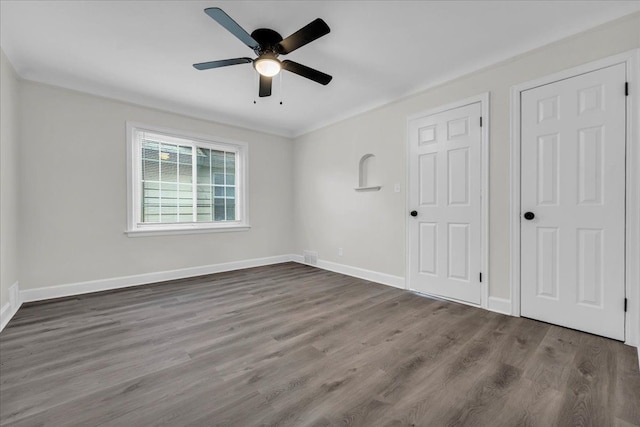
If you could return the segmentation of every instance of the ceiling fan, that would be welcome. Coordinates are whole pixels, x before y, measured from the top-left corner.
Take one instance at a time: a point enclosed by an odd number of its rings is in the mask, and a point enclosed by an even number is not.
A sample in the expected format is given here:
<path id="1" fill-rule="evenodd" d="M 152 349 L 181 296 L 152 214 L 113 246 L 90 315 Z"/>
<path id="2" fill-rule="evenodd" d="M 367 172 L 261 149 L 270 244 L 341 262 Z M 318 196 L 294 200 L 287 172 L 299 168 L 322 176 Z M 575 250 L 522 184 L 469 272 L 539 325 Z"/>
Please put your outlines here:
<path id="1" fill-rule="evenodd" d="M 285 39 L 274 30 L 263 28 L 257 29 L 250 34 L 247 32 L 219 7 L 206 8 L 204 12 L 253 50 L 258 57 L 254 59 L 244 57 L 193 64 L 197 70 L 204 70 L 239 64 L 251 63 L 260 75 L 259 90 L 259 97 L 265 97 L 270 96 L 272 91 L 272 77 L 278 74 L 283 69 L 319 83 L 325 86 L 332 80 L 332 76 L 293 61 L 288 60 L 280 61 L 277 56 L 288 54 L 301 47 L 329 33 L 331 28 L 320 18 L 314 20 Z"/>

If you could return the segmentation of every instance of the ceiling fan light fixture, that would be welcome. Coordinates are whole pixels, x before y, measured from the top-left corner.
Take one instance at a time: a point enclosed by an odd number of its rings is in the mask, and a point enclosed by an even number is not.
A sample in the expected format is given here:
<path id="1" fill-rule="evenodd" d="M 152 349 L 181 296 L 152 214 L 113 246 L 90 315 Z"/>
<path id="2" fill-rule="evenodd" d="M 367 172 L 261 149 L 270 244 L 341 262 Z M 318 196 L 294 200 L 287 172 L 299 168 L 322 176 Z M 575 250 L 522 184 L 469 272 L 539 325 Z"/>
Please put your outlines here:
<path id="1" fill-rule="evenodd" d="M 264 76 L 268 77 L 272 77 L 276 75 L 281 71 L 282 67 L 280 61 L 273 56 L 269 55 L 266 55 L 259 58 L 254 61 L 254 67 L 258 73 Z"/>
<path id="2" fill-rule="evenodd" d="M 265 28 L 258 28 L 250 34 L 221 9 L 217 7 L 206 8 L 204 12 L 252 50 L 258 57 L 254 59 L 247 57 L 242 57 L 211 61 L 193 64 L 194 69 L 205 70 L 235 65 L 252 63 L 253 67 L 259 74 L 259 97 L 270 97 L 272 93 L 272 77 L 276 76 L 282 69 L 325 86 L 332 80 L 332 76 L 290 60 L 281 61 L 277 58 L 281 55 L 286 55 L 322 37 L 330 32 L 330 28 L 322 19 L 318 18 L 287 37 L 283 39 L 279 33 L 271 29 Z"/>

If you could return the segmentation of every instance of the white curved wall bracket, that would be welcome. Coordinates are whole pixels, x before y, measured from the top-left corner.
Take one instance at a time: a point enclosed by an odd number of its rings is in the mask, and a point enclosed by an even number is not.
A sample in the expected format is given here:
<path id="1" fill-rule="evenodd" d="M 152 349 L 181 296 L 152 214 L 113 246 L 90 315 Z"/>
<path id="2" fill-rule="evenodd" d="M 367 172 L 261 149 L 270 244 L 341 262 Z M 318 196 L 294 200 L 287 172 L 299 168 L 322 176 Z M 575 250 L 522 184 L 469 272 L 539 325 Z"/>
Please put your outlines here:
<path id="1" fill-rule="evenodd" d="M 362 156 L 359 162 L 359 180 L 358 187 L 354 189 L 357 191 L 379 191 L 381 188 L 381 186 L 367 186 L 367 169 L 366 164 L 369 159 L 376 156 L 370 153 Z"/>

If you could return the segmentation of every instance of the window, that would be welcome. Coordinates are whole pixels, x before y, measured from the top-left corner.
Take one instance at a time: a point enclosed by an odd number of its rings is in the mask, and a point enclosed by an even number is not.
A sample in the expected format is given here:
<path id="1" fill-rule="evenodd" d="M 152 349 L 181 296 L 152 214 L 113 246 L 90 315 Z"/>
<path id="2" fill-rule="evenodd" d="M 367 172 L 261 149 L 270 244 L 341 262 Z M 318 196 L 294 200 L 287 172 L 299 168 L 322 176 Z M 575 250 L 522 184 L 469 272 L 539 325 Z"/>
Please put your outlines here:
<path id="1" fill-rule="evenodd" d="M 146 126 L 127 124 L 129 174 L 128 233 L 139 234 L 156 234 L 207 231 L 223 231 L 248 229 L 246 206 L 246 170 L 247 144 L 214 141 L 210 138 L 182 135 L 177 132 L 157 129 Z"/>

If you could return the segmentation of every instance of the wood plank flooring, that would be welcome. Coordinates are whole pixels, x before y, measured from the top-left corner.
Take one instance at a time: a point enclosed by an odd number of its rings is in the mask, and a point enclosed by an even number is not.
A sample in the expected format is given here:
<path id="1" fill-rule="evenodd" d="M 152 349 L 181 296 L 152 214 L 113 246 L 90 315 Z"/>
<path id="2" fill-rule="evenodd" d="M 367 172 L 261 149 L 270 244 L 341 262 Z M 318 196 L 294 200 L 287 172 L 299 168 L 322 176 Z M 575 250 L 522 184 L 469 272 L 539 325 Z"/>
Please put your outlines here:
<path id="1" fill-rule="evenodd" d="M 289 263 L 25 305 L 0 335 L 0 426 L 335 426 L 640 426 L 640 373 L 635 349 L 618 342 L 526 319 L 510 317 L 454 303 L 433 300 L 404 291 L 299 264 Z"/>

